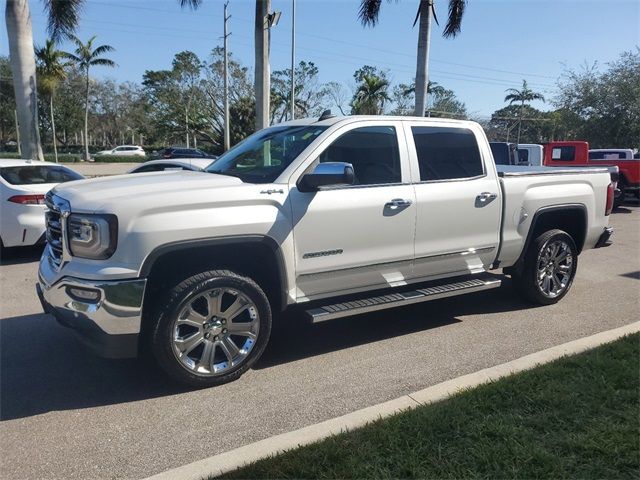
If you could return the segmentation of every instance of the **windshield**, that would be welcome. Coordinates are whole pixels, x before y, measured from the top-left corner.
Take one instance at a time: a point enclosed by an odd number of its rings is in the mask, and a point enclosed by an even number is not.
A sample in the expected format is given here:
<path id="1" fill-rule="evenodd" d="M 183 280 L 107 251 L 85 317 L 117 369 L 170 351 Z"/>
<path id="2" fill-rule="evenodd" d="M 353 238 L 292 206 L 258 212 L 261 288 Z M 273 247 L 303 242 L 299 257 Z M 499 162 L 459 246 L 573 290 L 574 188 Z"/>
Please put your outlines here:
<path id="1" fill-rule="evenodd" d="M 328 127 L 304 125 L 305 126 L 292 126 L 272 127 L 258 132 L 249 137 L 221 156 L 206 168 L 206 172 L 236 176 L 247 183 L 270 183 L 275 181 L 278 177 L 304 149 L 316 139 Z"/>

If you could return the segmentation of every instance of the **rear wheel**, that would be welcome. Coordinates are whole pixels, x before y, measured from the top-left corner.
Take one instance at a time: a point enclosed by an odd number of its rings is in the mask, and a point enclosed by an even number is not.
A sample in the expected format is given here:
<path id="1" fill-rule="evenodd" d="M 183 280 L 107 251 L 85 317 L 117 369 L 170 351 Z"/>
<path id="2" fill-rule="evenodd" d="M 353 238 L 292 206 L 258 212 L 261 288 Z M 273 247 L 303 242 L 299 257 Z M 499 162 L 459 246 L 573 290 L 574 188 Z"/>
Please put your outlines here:
<path id="1" fill-rule="evenodd" d="M 222 270 L 205 272 L 192 276 L 172 289 L 152 334 L 152 350 L 160 366 L 174 379 L 187 385 L 199 387 L 219 385 L 237 379 L 255 363 L 265 349 L 271 331 L 271 310 L 266 296 L 260 287 L 252 280 L 229 271 Z"/>
<path id="2" fill-rule="evenodd" d="M 571 236 L 561 230 L 555 229 L 546 232 L 537 237 L 531 244 L 526 252 L 522 269 L 511 274 L 516 287 L 527 300 L 538 304 L 547 305 L 556 303 L 565 296 L 571 287 L 576 272 L 578 257 L 576 246 Z"/>

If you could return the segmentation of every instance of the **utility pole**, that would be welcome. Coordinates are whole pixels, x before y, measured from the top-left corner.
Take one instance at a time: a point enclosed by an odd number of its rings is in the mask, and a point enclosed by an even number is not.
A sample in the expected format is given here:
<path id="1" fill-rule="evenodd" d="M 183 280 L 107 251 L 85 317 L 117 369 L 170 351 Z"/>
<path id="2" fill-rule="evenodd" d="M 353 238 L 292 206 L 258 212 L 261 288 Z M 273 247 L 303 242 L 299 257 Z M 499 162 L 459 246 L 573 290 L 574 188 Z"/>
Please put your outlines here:
<path id="1" fill-rule="evenodd" d="M 231 17 L 227 14 L 228 2 L 227 0 L 224 5 L 224 152 L 230 149 L 230 129 L 229 106 L 228 69 L 228 43 L 227 39 L 230 34 L 227 29 L 227 25 L 228 21 Z"/>
<path id="2" fill-rule="evenodd" d="M 291 59 L 291 103 L 290 107 L 291 111 L 291 120 L 295 120 L 295 38 L 296 16 L 296 0 L 292 0 L 292 36 Z"/>
<path id="3" fill-rule="evenodd" d="M 15 120 L 16 138 L 18 155 L 21 157 L 21 147 L 20 136 L 18 118 L 16 109 L 14 109 L 14 118 Z"/>

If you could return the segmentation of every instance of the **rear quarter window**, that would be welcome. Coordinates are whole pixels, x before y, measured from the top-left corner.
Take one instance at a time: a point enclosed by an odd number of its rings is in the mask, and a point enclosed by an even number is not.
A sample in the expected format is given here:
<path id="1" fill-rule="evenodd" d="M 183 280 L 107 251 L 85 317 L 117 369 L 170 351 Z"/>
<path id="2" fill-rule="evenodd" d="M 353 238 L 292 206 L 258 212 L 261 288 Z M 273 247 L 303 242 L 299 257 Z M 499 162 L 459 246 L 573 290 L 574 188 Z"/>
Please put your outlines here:
<path id="1" fill-rule="evenodd" d="M 61 166 L 38 166 L 27 165 L 25 166 L 5 167 L 0 169 L 0 175 L 4 180 L 13 185 L 41 184 L 58 183 L 63 183 L 68 181 L 79 180 L 85 178 L 71 170 Z"/>

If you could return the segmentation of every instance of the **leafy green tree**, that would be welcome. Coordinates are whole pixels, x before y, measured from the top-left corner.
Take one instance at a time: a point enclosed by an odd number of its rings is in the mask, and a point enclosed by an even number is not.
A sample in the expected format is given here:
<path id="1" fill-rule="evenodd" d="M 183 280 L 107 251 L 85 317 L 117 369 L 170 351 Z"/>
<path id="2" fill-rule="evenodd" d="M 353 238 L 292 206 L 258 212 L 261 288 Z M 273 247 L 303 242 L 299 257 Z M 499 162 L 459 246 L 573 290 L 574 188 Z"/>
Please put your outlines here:
<path id="1" fill-rule="evenodd" d="M 521 127 L 520 132 L 520 143 L 543 143 L 554 140 L 556 138 L 556 123 L 559 119 L 554 116 L 554 112 L 545 112 L 534 108 L 528 105 L 517 105 L 513 104 L 498 110 L 493 113 L 486 129 L 488 137 L 494 141 L 514 141 L 514 135 L 513 134 L 516 127 Z"/>
<path id="2" fill-rule="evenodd" d="M 49 115 L 52 134 L 52 141 L 55 161 L 57 164 L 58 160 L 56 134 L 56 128 L 54 110 L 54 98 L 60 82 L 66 77 L 66 73 L 65 68 L 67 64 L 66 60 L 67 54 L 60 50 L 56 49 L 55 43 L 52 39 L 48 39 L 43 47 L 35 48 L 38 80 L 38 84 L 41 89 L 49 99 Z"/>
<path id="3" fill-rule="evenodd" d="M 544 96 L 540 93 L 534 91 L 529 88 L 526 80 L 523 80 L 522 90 L 510 88 L 505 91 L 508 93 L 505 97 L 504 101 L 509 103 L 509 105 L 520 102 L 520 114 L 519 112 L 520 119 L 518 123 L 517 143 L 520 143 L 523 113 L 525 104 L 529 104 L 531 102 L 536 100 L 545 101 Z"/>
<path id="4" fill-rule="evenodd" d="M 22 158 L 43 159 L 38 127 L 36 70 L 29 0 L 6 0 L 5 17 L 9 42 L 10 59 L 19 123 L 21 141 L 23 145 Z M 76 29 L 85 0 L 43 0 L 44 8 L 48 21 L 48 31 L 52 39 L 56 41 L 72 35 Z M 187 6 L 195 9 L 201 4 L 201 0 L 178 0 L 182 8 Z"/>
<path id="5" fill-rule="evenodd" d="M 369 65 L 366 65 L 355 71 L 353 76 L 356 81 L 356 89 L 351 102 L 351 113 L 358 115 L 380 115 L 384 113 L 385 103 L 391 101 L 389 94 L 390 82 L 387 77 L 387 72 Z"/>
<path id="6" fill-rule="evenodd" d="M 295 70 L 296 83 L 295 88 L 295 117 L 300 118 L 319 114 L 328 94 L 327 87 L 318 83 L 318 67 L 312 62 L 300 61 Z M 272 77 L 271 123 L 285 121 L 290 112 L 291 94 L 291 68 L 273 72 Z"/>
<path id="7" fill-rule="evenodd" d="M 16 108 L 12 80 L 12 75 L 8 57 L 4 56 L 0 56 L 0 146 L 4 146 L 9 141 L 15 138 L 16 131 L 14 113 Z"/>
<path id="8" fill-rule="evenodd" d="M 428 69 L 428 63 L 430 47 L 431 19 L 435 17 L 434 0 L 420 0 L 417 13 L 413 25 L 419 22 L 418 44 L 417 49 L 415 103 L 414 116 L 424 116 L 428 104 L 427 97 L 429 80 Z M 466 5 L 466 0 L 448 0 L 449 11 L 448 18 L 443 34 L 444 38 L 453 38 L 460 32 L 462 19 Z M 375 26 L 379 19 L 382 0 L 361 0 L 359 12 L 359 18 L 364 26 Z"/>
<path id="9" fill-rule="evenodd" d="M 90 158 L 89 152 L 88 129 L 89 97 L 90 85 L 90 79 L 89 72 L 91 67 L 99 66 L 116 67 L 116 63 L 102 55 L 115 50 L 111 45 L 101 45 L 94 48 L 93 43 L 97 37 L 93 36 L 84 44 L 78 37 L 71 35 L 70 38 L 76 46 L 74 53 L 66 53 L 66 57 L 75 63 L 84 74 L 85 78 L 85 107 L 84 130 L 84 154 L 83 159 L 87 162 Z"/>
<path id="10" fill-rule="evenodd" d="M 572 135 L 576 138 L 587 140 L 593 148 L 640 148 L 640 48 L 636 46 L 635 50 L 623 52 L 617 60 L 606 64 L 606 69 L 601 71 L 597 64 L 586 66 L 577 71 L 569 70 L 565 72 L 559 83 L 559 92 L 555 103 L 566 119 L 571 119 Z"/>

